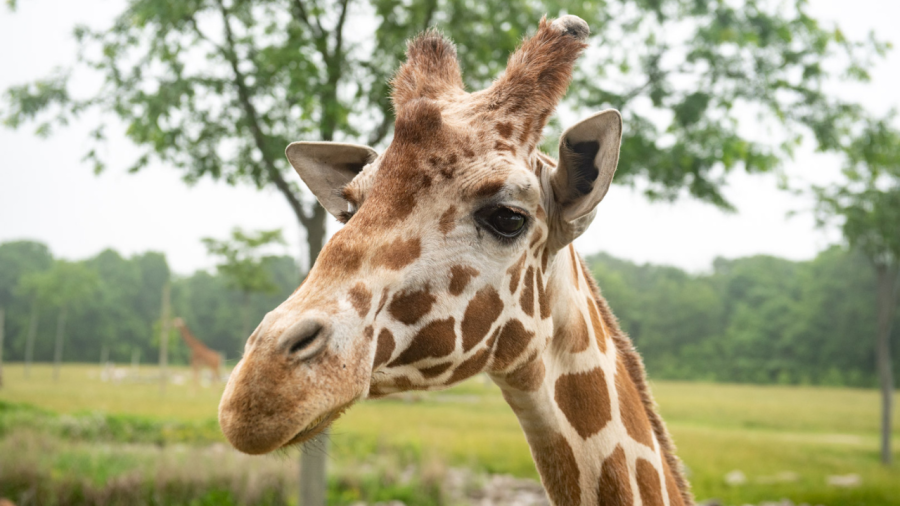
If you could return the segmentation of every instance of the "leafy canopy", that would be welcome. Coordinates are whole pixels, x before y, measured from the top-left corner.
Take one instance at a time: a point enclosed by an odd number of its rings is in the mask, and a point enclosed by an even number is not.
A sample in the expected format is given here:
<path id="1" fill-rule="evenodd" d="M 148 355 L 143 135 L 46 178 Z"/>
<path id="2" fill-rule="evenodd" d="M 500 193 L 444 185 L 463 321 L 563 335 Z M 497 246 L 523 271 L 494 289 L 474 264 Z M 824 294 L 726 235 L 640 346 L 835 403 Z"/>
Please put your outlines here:
<path id="1" fill-rule="evenodd" d="M 205 238 L 201 241 L 206 245 L 209 254 L 219 257 L 221 261 L 217 264 L 217 271 L 226 278 L 231 286 L 246 294 L 255 293 L 275 293 L 279 288 L 271 276 L 271 270 L 267 264 L 270 258 L 261 255 L 260 250 L 266 246 L 274 244 L 285 244 L 280 229 L 250 233 L 245 232 L 236 227 L 232 232 L 230 241 Z"/>
<path id="2" fill-rule="evenodd" d="M 876 267 L 897 269 L 900 265 L 900 132 L 893 126 L 897 116 L 893 112 L 882 119 L 866 119 L 860 130 L 845 147 L 847 163 L 844 172 L 847 181 L 827 187 L 815 187 L 814 191 L 818 199 L 818 219 L 820 223 L 836 220 L 840 222 L 843 235 L 851 247 L 858 249 L 874 262 Z"/>
<path id="3" fill-rule="evenodd" d="M 720 191 L 727 173 L 738 167 L 750 172 L 770 171 L 789 155 L 803 133 L 811 133 L 823 150 L 835 147 L 842 119 L 856 107 L 831 99 L 822 84 L 837 76 L 866 81 L 871 58 L 889 47 L 874 40 L 851 42 L 836 28 L 824 27 L 807 13 L 806 0 L 724 2 L 720 0 L 589 0 L 579 3 L 525 0 L 201 0 L 131 0 L 110 27 L 74 29 L 80 50 L 75 69 L 86 69 L 102 75 L 103 86 L 85 96 L 75 96 L 68 81 L 73 69 L 63 69 L 44 79 L 8 89 L 5 95 L 4 123 L 12 128 L 36 120 L 39 134 L 48 134 L 54 124 L 65 124 L 86 110 L 100 110 L 126 124 L 126 134 L 142 151 L 129 170 L 138 171 L 155 159 L 181 170 L 188 183 L 204 177 L 278 188 L 306 230 L 322 230 L 325 214 L 318 206 L 305 207 L 282 154 L 287 143 L 300 139 L 343 140 L 383 146 L 394 123 L 387 83 L 403 54 L 406 39 L 429 26 L 437 26 L 457 42 L 468 87 L 482 88 L 504 68 L 507 56 L 543 15 L 577 14 L 594 30 L 590 49 L 580 65 L 564 108 L 577 113 L 614 106 L 625 114 L 625 131 L 617 183 L 639 185 L 652 198 L 673 199 L 685 193 L 727 209 L 730 205 Z M 770 128 L 757 139 L 740 123 L 747 118 Z M 96 147 L 85 154 L 99 173 L 105 166 Z M 106 140 L 103 121 L 90 134 L 98 144 Z"/>
<path id="4" fill-rule="evenodd" d="M 48 270 L 28 273 L 21 277 L 19 291 L 24 294 L 34 297 L 43 304 L 59 308 L 73 307 L 78 308 L 88 304 L 88 299 L 96 295 L 99 285 L 98 273 L 82 263 L 60 260 L 56 260 Z"/>

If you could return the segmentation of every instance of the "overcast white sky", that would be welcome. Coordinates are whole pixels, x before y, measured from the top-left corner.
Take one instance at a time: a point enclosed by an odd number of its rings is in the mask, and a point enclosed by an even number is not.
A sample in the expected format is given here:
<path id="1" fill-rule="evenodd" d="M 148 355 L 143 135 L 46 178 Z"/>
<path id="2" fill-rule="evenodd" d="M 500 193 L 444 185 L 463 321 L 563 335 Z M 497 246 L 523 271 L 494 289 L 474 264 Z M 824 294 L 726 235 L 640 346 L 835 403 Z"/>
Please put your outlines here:
<path id="1" fill-rule="evenodd" d="M 125 173 L 122 166 L 133 158 L 134 148 L 123 140 L 108 144 L 109 159 L 123 163 L 96 178 L 88 165 L 82 162 L 87 126 L 75 124 L 45 140 L 34 137 L 32 126 L 16 131 L 0 128 L 0 241 L 28 238 L 46 242 L 57 256 L 80 260 L 109 246 L 127 255 L 148 250 L 165 251 L 173 270 L 183 274 L 213 265 L 199 239 L 206 236 L 225 237 L 233 226 L 254 229 L 282 228 L 292 246 L 287 252 L 294 255 L 301 240 L 295 219 L 281 195 L 272 190 L 259 191 L 205 180 L 189 188 L 180 179 L 178 171 L 158 165 L 133 176 Z M 589 231 L 576 242 L 581 253 L 603 251 L 640 262 L 672 264 L 695 271 L 707 270 L 715 256 L 733 257 L 764 253 L 805 260 L 840 238 L 836 232 L 816 229 L 810 212 L 811 203 L 777 190 L 775 176 L 753 176 L 737 173 L 730 177 L 726 194 L 738 207 L 737 214 L 726 214 L 709 205 L 685 199 L 673 204 L 649 203 L 635 190 L 613 185 Z M 22 0 L 16 13 L 0 8 L 0 89 L 48 75 L 52 68 L 69 64 L 76 53 L 70 29 L 78 22 L 101 27 L 121 9 L 122 0 Z M 810 11 L 829 26 L 837 21 L 849 38 L 862 38 L 872 29 L 882 38 L 900 46 L 896 23 L 900 16 L 900 2 L 877 0 L 812 0 Z M 870 85 L 844 90 L 879 113 L 900 105 L 900 56 L 896 49 L 876 68 Z M 786 170 L 793 177 L 823 182 L 836 177 L 840 163 L 837 157 L 802 153 Z M 791 210 L 802 212 L 791 219 L 785 215 Z"/>

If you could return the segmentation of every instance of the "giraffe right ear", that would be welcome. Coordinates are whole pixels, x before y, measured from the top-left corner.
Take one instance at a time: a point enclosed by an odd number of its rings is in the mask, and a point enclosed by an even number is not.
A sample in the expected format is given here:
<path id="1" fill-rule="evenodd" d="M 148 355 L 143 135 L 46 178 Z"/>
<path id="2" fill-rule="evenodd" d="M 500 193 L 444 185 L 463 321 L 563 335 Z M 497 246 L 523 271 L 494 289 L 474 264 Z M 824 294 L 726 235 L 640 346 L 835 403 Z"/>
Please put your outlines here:
<path id="1" fill-rule="evenodd" d="M 322 206 L 333 216 L 338 217 L 347 210 L 349 204 L 340 196 L 340 190 L 360 173 L 365 166 L 375 160 L 378 155 L 371 147 L 351 144 L 327 142 L 294 142 L 287 147 L 286 156 L 293 167 Z"/>
<path id="2" fill-rule="evenodd" d="M 588 226 L 593 218 L 595 208 L 604 197 L 610 185 L 618 163 L 622 132 L 622 121 L 620 113 L 615 110 L 606 110 L 584 120 L 567 129 L 560 138 L 558 166 L 549 177 L 555 203 L 554 209 L 557 214 L 554 223 L 558 225 L 555 234 L 558 248 L 564 246 L 579 236 Z"/>

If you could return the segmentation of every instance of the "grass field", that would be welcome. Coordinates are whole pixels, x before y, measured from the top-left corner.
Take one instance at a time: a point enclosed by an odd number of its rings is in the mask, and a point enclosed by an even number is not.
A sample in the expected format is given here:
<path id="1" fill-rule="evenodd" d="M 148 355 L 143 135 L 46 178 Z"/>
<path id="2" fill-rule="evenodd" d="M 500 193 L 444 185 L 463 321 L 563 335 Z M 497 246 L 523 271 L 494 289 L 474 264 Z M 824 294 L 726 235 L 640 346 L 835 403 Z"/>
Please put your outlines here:
<path id="1" fill-rule="evenodd" d="M 874 390 L 656 382 L 652 389 L 687 466 L 697 499 L 719 498 L 726 504 L 756 503 L 787 498 L 797 503 L 833 505 L 900 505 L 900 466 L 885 470 L 878 462 L 879 395 Z M 536 478 L 536 473 L 517 421 L 500 396 L 498 389 L 477 378 L 444 392 L 415 394 L 406 398 L 359 403 L 334 426 L 330 453 L 333 469 L 347 468 L 386 453 L 396 454 L 401 461 L 467 467 L 481 471 Z M 201 439 L 204 445 L 222 437 L 214 432 L 214 421 L 221 385 L 194 388 L 189 380 L 183 385 L 168 385 L 165 397 L 160 396 L 158 384 L 149 380 L 156 369 L 141 368 L 147 382 L 102 382 L 99 365 L 66 365 L 59 383 L 52 382 L 48 365 L 33 367 L 31 380 L 25 381 L 20 364 L 6 364 L 0 401 L 27 404 L 62 414 L 94 412 L 133 416 L 152 421 L 193 423 L 209 428 Z M 234 468 L 251 465 L 261 473 L 292 466 L 294 461 L 283 456 L 247 458 Z M 843 487 L 826 484 L 829 476 L 859 475 L 857 486 Z M 11 450 L 9 437 L 21 437 L 35 445 L 34 436 L 6 435 L 0 442 L 0 451 Z M 739 470 L 746 478 L 743 483 L 727 484 L 725 475 Z M 895 425 L 895 454 L 900 454 L 900 424 Z M 278 479 L 290 480 L 293 468 Z M 77 447 L 65 450 L 77 454 Z"/>

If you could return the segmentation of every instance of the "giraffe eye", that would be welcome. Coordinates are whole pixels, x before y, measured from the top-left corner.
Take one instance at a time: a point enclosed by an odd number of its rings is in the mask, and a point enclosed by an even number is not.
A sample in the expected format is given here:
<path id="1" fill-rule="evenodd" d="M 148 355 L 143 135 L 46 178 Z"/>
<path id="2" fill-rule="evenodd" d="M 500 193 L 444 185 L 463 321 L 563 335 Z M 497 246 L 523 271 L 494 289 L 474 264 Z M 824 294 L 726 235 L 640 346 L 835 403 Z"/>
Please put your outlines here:
<path id="1" fill-rule="evenodd" d="M 511 208 L 500 206 L 484 208 L 476 214 L 477 221 L 483 225 L 500 238 L 509 239 L 519 236 L 526 228 L 527 217 L 523 213 Z"/>

